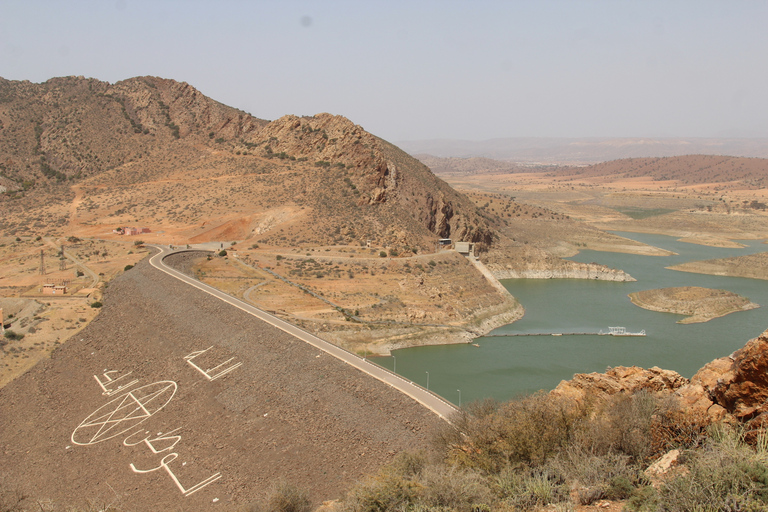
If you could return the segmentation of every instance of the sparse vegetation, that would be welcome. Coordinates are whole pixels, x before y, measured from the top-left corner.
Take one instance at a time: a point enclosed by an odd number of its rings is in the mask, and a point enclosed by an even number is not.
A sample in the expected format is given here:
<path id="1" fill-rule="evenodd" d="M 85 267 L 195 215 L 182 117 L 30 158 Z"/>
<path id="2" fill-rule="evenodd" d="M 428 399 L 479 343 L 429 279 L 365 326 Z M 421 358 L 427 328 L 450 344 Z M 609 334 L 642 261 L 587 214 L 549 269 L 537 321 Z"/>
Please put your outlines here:
<path id="1" fill-rule="evenodd" d="M 4 336 L 7 339 L 12 341 L 16 341 L 21 340 L 24 338 L 24 334 L 18 333 L 10 329 L 5 331 Z"/>
<path id="2" fill-rule="evenodd" d="M 487 401 L 471 404 L 456 417 L 453 424 L 436 437 L 433 452 L 403 453 L 376 474 L 352 489 L 343 501 L 344 511 L 427 510 L 531 510 L 554 506 L 569 510 L 578 505 L 589 505 L 601 500 L 626 500 L 626 509 L 636 511 L 742 510 L 765 510 L 768 505 L 768 445 L 762 437 L 755 447 L 747 445 L 740 430 L 724 425 L 713 426 L 706 435 L 676 446 L 684 450 L 686 470 L 671 474 L 655 488 L 643 471 L 668 443 L 655 444 L 652 440 L 662 438 L 672 441 L 662 424 L 685 414 L 670 402 L 661 402 L 645 391 L 631 396 L 620 396 L 602 405 L 589 405 L 546 394 L 540 394 L 503 404 Z"/>

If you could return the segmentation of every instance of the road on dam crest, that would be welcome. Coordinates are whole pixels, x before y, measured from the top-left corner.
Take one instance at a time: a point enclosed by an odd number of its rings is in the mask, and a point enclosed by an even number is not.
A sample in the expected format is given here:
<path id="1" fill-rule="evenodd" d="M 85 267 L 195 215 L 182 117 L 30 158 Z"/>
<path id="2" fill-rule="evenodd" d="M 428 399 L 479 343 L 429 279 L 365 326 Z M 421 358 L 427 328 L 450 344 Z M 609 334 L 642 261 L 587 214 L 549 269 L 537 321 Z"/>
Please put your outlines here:
<path id="1" fill-rule="evenodd" d="M 148 245 L 160 251 L 149 259 L 151 265 L 161 271 L 217 298 L 315 347 L 390 386 L 410 397 L 430 410 L 446 421 L 457 411 L 456 407 L 448 401 L 418 385 L 405 379 L 398 375 L 340 347 L 332 344 L 279 318 L 189 276 L 166 265 L 163 260 L 168 256 L 176 253 L 190 251 L 186 249 L 172 250 L 168 246 Z"/>

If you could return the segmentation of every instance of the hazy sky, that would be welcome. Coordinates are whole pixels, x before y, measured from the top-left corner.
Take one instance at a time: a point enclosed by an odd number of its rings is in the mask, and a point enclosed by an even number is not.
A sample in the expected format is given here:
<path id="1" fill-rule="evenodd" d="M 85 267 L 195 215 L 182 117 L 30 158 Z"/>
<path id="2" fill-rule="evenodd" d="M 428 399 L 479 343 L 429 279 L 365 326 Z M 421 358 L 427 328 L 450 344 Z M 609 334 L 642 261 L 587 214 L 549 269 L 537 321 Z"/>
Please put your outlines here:
<path id="1" fill-rule="evenodd" d="M 435 138 L 480 139 L 523 136 L 570 137 L 607 136 L 768 137 L 768 1 L 641 0 L 579 1 L 419 1 L 311 1 L 31 0 L 0 0 L 0 77 L 41 82 L 55 76 L 82 75 L 112 82 L 140 75 L 155 75 L 187 82 L 214 99 L 269 120 L 286 114 L 309 115 L 324 112 L 344 115 L 375 134 L 392 141 Z"/>

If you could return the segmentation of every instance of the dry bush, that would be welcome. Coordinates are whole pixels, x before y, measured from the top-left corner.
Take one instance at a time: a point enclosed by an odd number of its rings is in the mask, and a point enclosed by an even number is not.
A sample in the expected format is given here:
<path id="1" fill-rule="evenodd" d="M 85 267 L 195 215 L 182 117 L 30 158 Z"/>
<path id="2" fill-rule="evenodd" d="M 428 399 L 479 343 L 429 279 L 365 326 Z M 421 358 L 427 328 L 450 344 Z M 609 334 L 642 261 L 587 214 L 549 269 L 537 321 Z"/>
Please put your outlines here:
<path id="1" fill-rule="evenodd" d="M 247 510 L 249 512 L 310 512 L 312 509 L 312 504 L 308 493 L 304 490 L 284 480 L 279 480 L 272 485 L 264 502 L 251 505 Z"/>
<path id="2" fill-rule="evenodd" d="M 478 471 L 437 463 L 429 463 L 424 453 L 411 454 L 405 453 L 399 455 L 394 461 L 380 470 L 378 474 L 352 489 L 345 498 L 342 509 L 349 512 L 373 512 L 399 510 L 449 510 L 459 512 L 467 512 L 489 509 L 494 500 L 485 478 Z"/>
<path id="3" fill-rule="evenodd" d="M 628 455 L 635 461 L 644 461 L 652 454 L 651 431 L 654 415 L 658 409 L 658 400 L 651 394 L 645 391 L 641 391 L 631 395 L 618 395 L 613 397 L 604 404 L 589 418 L 579 425 L 578 431 L 574 433 L 573 445 L 595 454 L 603 455 L 616 452 Z"/>
<path id="4" fill-rule="evenodd" d="M 481 410 L 482 416 L 467 415 L 457 426 L 460 433 L 455 434 L 453 443 L 448 446 L 448 461 L 465 467 L 475 468 L 490 472 L 497 473 L 503 468 L 519 463 L 540 464 L 567 445 L 576 426 L 585 416 L 586 410 L 569 399 L 540 393 L 516 401 L 505 403 L 492 412 L 489 405 L 484 405 Z"/>
<path id="5" fill-rule="evenodd" d="M 491 489 L 502 502 L 514 510 L 529 510 L 555 503 L 566 503 L 569 499 L 569 487 L 561 474 L 545 469 L 534 469 L 521 467 L 513 468 L 503 469 L 499 474 L 491 477 Z"/>
<path id="6" fill-rule="evenodd" d="M 393 462 L 383 468 L 375 475 L 354 487 L 345 497 L 343 509 L 349 512 L 372 512 L 404 509 L 414 504 L 419 489 L 419 485 L 416 480 L 426 464 L 426 456 L 422 453 L 400 453 Z"/>
<path id="7" fill-rule="evenodd" d="M 471 512 L 490 507 L 493 498 L 486 481 L 477 471 L 442 465 L 431 465 L 424 468 L 419 478 L 419 491 L 417 497 L 417 504 L 432 509 L 442 509 L 460 512 Z"/>
<path id="8" fill-rule="evenodd" d="M 682 408 L 677 397 L 669 396 L 661 402 L 650 426 L 650 439 L 651 445 L 650 454 L 655 457 L 659 456 L 673 449 L 689 449 L 699 446 L 706 439 L 707 426 L 711 422 L 701 413 L 696 413 Z"/>
<path id="9" fill-rule="evenodd" d="M 547 465 L 560 475 L 569 483 L 570 488 L 575 490 L 574 495 L 579 504 L 586 505 L 602 499 L 626 499 L 636 487 L 645 483 L 639 466 L 633 463 L 630 455 L 614 452 L 598 455 L 577 447 L 571 447 L 559 457 L 551 460 Z"/>
<path id="10" fill-rule="evenodd" d="M 709 429 L 709 436 L 704 446 L 697 450 L 690 452 L 686 465 L 688 471 L 667 483 L 660 490 L 661 511 L 711 510 L 727 510 L 740 511 L 768 509 L 768 453 L 761 448 L 755 449 L 744 443 L 742 432 L 724 425 L 716 425 Z"/>

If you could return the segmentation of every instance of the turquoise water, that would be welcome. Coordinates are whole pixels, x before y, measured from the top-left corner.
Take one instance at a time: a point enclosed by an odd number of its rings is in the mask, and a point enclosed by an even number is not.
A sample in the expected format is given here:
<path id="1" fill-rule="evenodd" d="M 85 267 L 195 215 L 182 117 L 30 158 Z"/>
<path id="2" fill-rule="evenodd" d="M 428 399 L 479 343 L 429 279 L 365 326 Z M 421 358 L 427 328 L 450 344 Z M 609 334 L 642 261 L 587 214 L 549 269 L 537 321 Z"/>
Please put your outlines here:
<path id="1" fill-rule="evenodd" d="M 395 360 L 397 373 L 423 386 L 429 381 L 429 388 L 454 403 L 471 401 L 488 397 L 505 400 L 542 389 L 553 389 L 562 379 L 570 379 L 574 373 L 604 372 L 608 366 L 656 366 L 677 371 L 688 378 L 709 361 L 729 354 L 768 328 L 768 281 L 703 275 L 669 270 L 664 268 L 684 262 L 749 254 L 768 250 L 763 241 L 742 241 L 748 246 L 741 249 L 708 247 L 684 243 L 667 236 L 630 233 L 618 233 L 623 236 L 678 253 L 667 257 L 584 251 L 571 260 L 583 262 L 595 262 L 624 270 L 636 278 L 638 282 L 624 283 L 568 279 L 550 280 L 515 279 L 502 282 L 527 310 L 521 321 L 497 329 L 493 334 L 537 332 L 597 332 L 611 326 L 624 326 L 630 331 L 647 330 L 647 337 L 567 336 L 489 337 L 475 340 L 481 346 L 457 345 L 419 347 L 394 351 L 394 357 L 374 359 L 378 363 L 392 370 Z M 764 307 L 733 314 L 704 323 L 683 325 L 675 323 L 684 316 L 650 311 L 634 306 L 627 297 L 631 292 L 672 286 L 696 286 L 725 289 L 747 297 Z"/>

